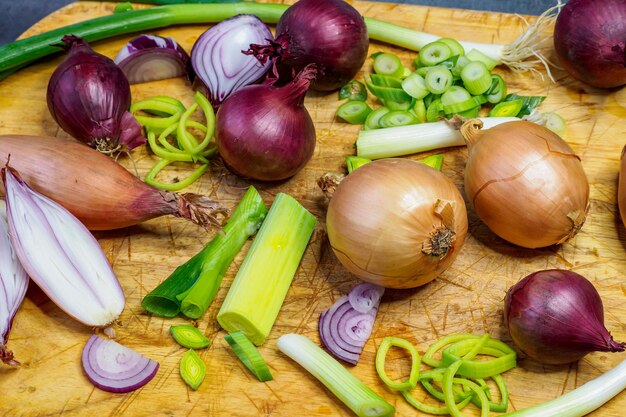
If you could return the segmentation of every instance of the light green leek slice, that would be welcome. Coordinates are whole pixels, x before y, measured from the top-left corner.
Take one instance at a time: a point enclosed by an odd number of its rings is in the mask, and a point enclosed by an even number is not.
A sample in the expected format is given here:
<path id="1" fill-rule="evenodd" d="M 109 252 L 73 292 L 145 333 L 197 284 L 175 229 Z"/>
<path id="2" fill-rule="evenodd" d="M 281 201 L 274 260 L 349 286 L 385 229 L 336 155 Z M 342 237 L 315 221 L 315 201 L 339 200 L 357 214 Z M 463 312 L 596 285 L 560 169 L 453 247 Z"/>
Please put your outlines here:
<path id="1" fill-rule="evenodd" d="M 465 52 L 464 48 L 457 40 L 450 38 L 441 38 L 436 41 L 443 43 L 447 45 L 451 51 L 452 56 L 461 56 L 465 54 Z"/>
<path id="2" fill-rule="evenodd" d="M 351 373 L 335 359 L 305 336 L 296 334 L 285 334 L 280 337 L 277 343 L 279 350 L 302 366 L 325 386 L 339 399 L 359 417 L 389 417 L 395 414 L 395 408 L 382 398 Z"/>
<path id="3" fill-rule="evenodd" d="M 366 158 L 355 156 L 348 156 L 345 160 L 348 173 L 350 173 L 361 166 L 371 162 L 371 160 Z"/>
<path id="4" fill-rule="evenodd" d="M 367 117 L 365 121 L 364 128 L 369 129 L 376 129 L 380 127 L 380 119 L 387 113 L 391 111 L 388 107 L 382 106 L 372 111 Z"/>
<path id="5" fill-rule="evenodd" d="M 404 72 L 404 68 L 400 59 L 398 56 L 390 53 L 382 53 L 377 55 L 374 59 L 373 68 L 375 73 L 395 77 L 401 77 Z"/>
<path id="6" fill-rule="evenodd" d="M 434 66 L 441 62 L 446 60 L 453 55 L 451 50 L 446 43 L 439 41 L 429 43 L 421 48 L 419 52 L 419 61 L 422 66 Z"/>
<path id="7" fill-rule="evenodd" d="M 444 159 L 444 155 L 442 154 L 438 154 L 434 155 L 431 155 L 423 159 L 419 160 L 419 162 L 421 162 L 439 171 L 441 171 L 443 166 Z"/>
<path id="8" fill-rule="evenodd" d="M 449 366 L 464 357 L 457 372 L 460 375 L 473 378 L 485 378 L 502 373 L 516 366 L 516 352 L 500 340 L 492 339 L 484 340 L 480 339 L 465 339 L 457 342 L 451 345 L 444 350 L 442 354 L 442 366 Z M 494 359 L 486 360 L 472 360 L 470 355 L 466 361 L 465 356 L 469 354 L 479 354 L 483 355 L 494 356 Z M 484 346 L 476 346 L 484 341 Z"/>
<path id="9" fill-rule="evenodd" d="M 435 368 L 441 368 L 443 365 L 442 361 L 434 358 L 435 354 L 445 347 L 451 344 L 455 343 L 459 341 L 471 339 L 478 339 L 480 336 L 474 334 L 466 333 L 461 333 L 457 334 L 452 334 L 444 337 L 438 340 L 434 343 L 430 345 L 424 354 L 422 360 L 426 364 Z"/>
<path id="10" fill-rule="evenodd" d="M 170 327 L 170 332 L 175 341 L 180 345 L 189 349 L 200 349 L 208 347 L 210 345 L 210 341 L 197 327 L 187 324 L 182 324 L 180 325 L 174 325 Z"/>
<path id="11" fill-rule="evenodd" d="M 486 92 L 491 86 L 492 78 L 490 73 L 485 64 L 479 61 L 472 61 L 463 68 L 460 75 L 466 89 L 473 95 L 480 95 Z"/>
<path id="12" fill-rule="evenodd" d="M 390 87 L 395 88 L 401 88 L 402 84 L 402 79 L 393 76 L 373 73 L 370 76 L 371 83 L 378 86 Z"/>
<path id="13" fill-rule="evenodd" d="M 372 108 L 368 104 L 363 101 L 354 100 L 350 100 L 340 106 L 337 111 L 337 116 L 351 124 L 363 124 L 365 121 L 368 115 L 372 112 Z"/>
<path id="14" fill-rule="evenodd" d="M 402 391 L 401 393 L 407 402 L 412 406 L 418 410 L 425 413 L 436 415 L 450 415 L 450 410 L 447 406 L 441 407 L 437 407 L 424 404 L 419 401 L 413 397 L 409 391 Z M 470 403 L 472 396 L 468 396 L 464 399 L 456 404 L 457 409 L 462 409 Z"/>
<path id="15" fill-rule="evenodd" d="M 206 367 L 204 363 L 193 349 L 189 349 L 182 357 L 179 366 L 179 371 L 182 378 L 189 387 L 195 391 L 201 386 L 206 374 Z"/>
<path id="16" fill-rule="evenodd" d="M 481 417 L 489 417 L 489 402 L 485 393 L 480 386 L 473 382 L 466 379 L 454 378 L 454 377 L 462 363 L 462 359 L 449 366 L 443 373 L 442 387 L 445 403 L 453 417 L 465 417 L 460 411 L 455 402 L 453 386 L 453 383 L 458 382 L 471 389 L 478 397 L 480 401 Z"/>
<path id="17" fill-rule="evenodd" d="M 395 337 L 385 337 L 377 350 L 375 364 L 377 373 L 380 378 L 391 390 L 400 391 L 411 390 L 417 385 L 419 377 L 420 356 L 413 344 L 404 339 Z M 399 347 L 410 353 L 411 359 L 411 369 L 407 379 L 401 382 L 393 381 L 387 374 L 385 368 L 385 364 L 388 351 L 393 346 Z"/>
<path id="18" fill-rule="evenodd" d="M 217 319 L 221 326 L 229 332 L 240 330 L 257 346 L 262 344 L 268 335 L 276 319 L 308 243 L 316 223 L 316 218 L 290 196 L 280 192 L 276 197 L 262 226 L 252 244 L 217 315 Z"/>
<path id="19" fill-rule="evenodd" d="M 364 84 L 357 80 L 353 80 L 341 87 L 338 93 L 339 100 L 347 99 L 351 100 L 364 101 L 367 99 L 367 90 Z"/>
<path id="20" fill-rule="evenodd" d="M 477 49 L 472 49 L 464 55 L 471 61 L 479 61 L 483 63 L 487 68 L 490 72 L 498 63 L 498 62 Z"/>
<path id="21" fill-rule="evenodd" d="M 237 357 L 252 374 L 261 382 L 265 382 L 273 379 L 272 375 L 267 364 L 257 349 L 241 331 L 237 331 L 224 336 L 224 338 L 233 350 Z"/>

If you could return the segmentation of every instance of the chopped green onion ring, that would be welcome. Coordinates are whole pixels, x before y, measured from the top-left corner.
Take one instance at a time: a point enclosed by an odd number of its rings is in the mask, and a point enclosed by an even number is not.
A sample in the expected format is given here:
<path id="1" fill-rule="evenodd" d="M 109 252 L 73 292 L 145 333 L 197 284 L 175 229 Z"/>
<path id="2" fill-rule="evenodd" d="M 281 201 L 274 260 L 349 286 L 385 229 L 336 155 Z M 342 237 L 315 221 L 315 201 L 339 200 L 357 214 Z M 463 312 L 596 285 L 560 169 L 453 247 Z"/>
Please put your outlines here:
<path id="1" fill-rule="evenodd" d="M 402 76 L 404 72 L 404 68 L 401 61 L 399 57 L 393 54 L 389 53 L 382 53 L 377 55 L 374 59 L 373 68 L 375 73 L 380 74 L 393 76 L 398 77 Z"/>
<path id="2" fill-rule="evenodd" d="M 377 350 L 375 364 L 377 372 L 382 381 L 392 390 L 397 391 L 401 391 L 413 389 L 417 384 L 419 377 L 420 356 L 413 344 L 404 339 L 395 337 L 385 337 Z M 388 351 L 393 346 L 395 346 L 403 349 L 410 353 L 411 357 L 411 368 L 409 376 L 407 379 L 401 382 L 397 382 L 390 379 L 387 374 L 385 368 L 385 363 Z"/>
<path id="3" fill-rule="evenodd" d="M 351 124 L 363 124 L 368 116 L 372 111 L 371 107 L 363 101 L 350 100 L 340 106 L 337 111 L 337 116 Z"/>
<path id="4" fill-rule="evenodd" d="M 357 80 L 353 80 L 341 87 L 338 94 L 339 100 L 347 99 L 351 100 L 364 101 L 367 99 L 367 90 L 364 84 Z"/>
<path id="5" fill-rule="evenodd" d="M 368 129 L 375 129 L 380 127 L 380 120 L 386 113 L 390 112 L 390 109 L 384 106 L 382 106 L 372 111 L 366 118 L 364 127 Z"/>
<path id="6" fill-rule="evenodd" d="M 231 347 L 238 358 L 244 365 L 259 381 L 263 382 L 268 381 L 273 379 L 272 375 L 267 364 L 260 354 L 258 350 L 250 340 L 245 335 L 242 331 L 235 331 L 223 337 Z"/>
<path id="7" fill-rule="evenodd" d="M 447 60 L 449 58 L 453 55 L 451 50 L 446 43 L 440 41 L 436 41 L 427 44 L 420 49 L 419 54 L 419 61 L 422 66 L 433 66 L 438 64 L 443 61 Z"/>

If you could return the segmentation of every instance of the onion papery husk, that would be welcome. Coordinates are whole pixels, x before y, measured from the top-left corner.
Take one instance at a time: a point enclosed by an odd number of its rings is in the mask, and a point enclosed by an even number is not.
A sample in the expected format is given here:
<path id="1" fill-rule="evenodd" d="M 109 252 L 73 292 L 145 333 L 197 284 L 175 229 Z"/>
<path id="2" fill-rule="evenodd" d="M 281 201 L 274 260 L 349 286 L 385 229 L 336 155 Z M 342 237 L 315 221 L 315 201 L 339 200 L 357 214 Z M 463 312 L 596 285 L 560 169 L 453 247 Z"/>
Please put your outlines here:
<path id="1" fill-rule="evenodd" d="M 620 170 L 618 184 L 618 205 L 621 218 L 624 225 L 626 228 L 626 145 L 622 150 Z"/>
<path id="2" fill-rule="evenodd" d="M 330 200 L 326 221 L 327 232 L 332 249 L 344 267 L 363 280 L 389 288 L 413 288 L 430 282 L 450 266 L 460 251 L 465 239 L 468 225 L 466 209 L 462 196 L 452 181 L 439 171 L 416 161 L 392 158 L 378 160 L 364 165 L 347 176 L 337 187 Z"/>
<path id="3" fill-rule="evenodd" d="M 465 173 L 465 190 L 478 216 L 495 234 L 512 243 L 527 248 L 537 248 L 564 243 L 575 235 L 583 225 L 589 208 L 589 185 L 579 157 L 574 152 L 558 135 L 546 128 L 527 121 L 512 121 L 481 131 L 482 121 L 474 119 L 465 122 L 460 129 L 468 147 L 468 157 Z"/>

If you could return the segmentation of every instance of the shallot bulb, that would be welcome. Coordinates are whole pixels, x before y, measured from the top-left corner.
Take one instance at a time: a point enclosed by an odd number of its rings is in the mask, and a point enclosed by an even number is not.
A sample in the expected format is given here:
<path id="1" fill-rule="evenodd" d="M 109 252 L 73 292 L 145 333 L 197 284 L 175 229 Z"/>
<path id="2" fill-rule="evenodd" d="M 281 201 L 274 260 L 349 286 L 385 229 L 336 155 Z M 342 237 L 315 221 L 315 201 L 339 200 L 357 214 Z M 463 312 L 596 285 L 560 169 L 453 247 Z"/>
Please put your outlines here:
<path id="1" fill-rule="evenodd" d="M 558 135 L 546 128 L 527 121 L 516 121 L 504 123 L 481 131 L 482 123 L 478 120 L 469 120 L 460 128 L 468 146 L 468 156 L 465 173 L 465 190 L 478 216 L 495 234 L 512 243 L 527 248 L 538 248 L 562 243 L 573 237 L 584 224 L 589 205 L 589 185 L 579 157 L 572 150 Z"/>
<path id="2" fill-rule="evenodd" d="M 327 233 L 332 249 L 344 267 L 363 280 L 385 287 L 394 288 L 411 288 L 426 284 L 434 279 L 450 266 L 460 251 L 465 239 L 468 223 L 464 200 L 454 183 L 442 173 L 422 163 L 406 159 L 380 159 L 362 166 L 348 175 L 337 187 L 330 200 L 326 220 Z"/>

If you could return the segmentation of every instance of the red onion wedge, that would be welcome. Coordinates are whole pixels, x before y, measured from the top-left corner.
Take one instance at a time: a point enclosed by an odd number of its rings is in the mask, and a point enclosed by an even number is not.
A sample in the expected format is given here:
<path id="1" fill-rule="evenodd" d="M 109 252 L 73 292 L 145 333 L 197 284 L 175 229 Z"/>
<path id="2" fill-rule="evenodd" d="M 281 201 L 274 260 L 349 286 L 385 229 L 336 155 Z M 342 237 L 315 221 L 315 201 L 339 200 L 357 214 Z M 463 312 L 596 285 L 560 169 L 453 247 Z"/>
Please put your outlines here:
<path id="1" fill-rule="evenodd" d="M 191 78 L 191 68 L 189 55 L 173 38 L 143 34 L 128 42 L 117 55 L 114 61 L 125 74 L 130 84 L 134 84 L 166 79 L 186 75 Z"/>
<path id="2" fill-rule="evenodd" d="M 6 346 L 13 319 L 24 298 L 26 291 L 28 287 L 29 279 L 14 251 L 9 238 L 9 233 L 6 216 L 6 206 L 4 201 L 0 199 L 0 361 L 11 366 L 18 366 L 19 362 L 14 359 L 11 351 L 7 350 Z"/>
<path id="3" fill-rule="evenodd" d="M 89 326 L 105 326 L 116 320 L 125 306 L 125 299 L 120 285 L 102 249 L 95 238 L 81 222 L 62 206 L 50 199 L 32 190 L 12 168 L 6 167 L 0 170 L 6 195 L 8 226 L 12 245 L 23 267 L 30 277 L 48 296 L 55 304 L 77 320 Z"/>
<path id="4" fill-rule="evenodd" d="M 137 352 L 114 341 L 100 337 L 96 335 L 92 335 L 85 346 L 82 353 L 82 365 L 87 377 L 93 385 L 105 391 L 117 393 L 124 393 L 136 390 L 149 382 L 156 374 L 159 368 L 159 363 L 142 355 Z"/>
<path id="5" fill-rule="evenodd" d="M 335 357 L 351 364 L 356 365 L 365 344 L 370 337 L 380 301 L 384 291 L 383 287 L 368 283 L 361 283 L 354 287 L 347 295 L 340 298 L 331 308 L 320 315 L 319 326 L 319 331 L 322 343 Z"/>
<path id="6" fill-rule="evenodd" d="M 255 16 L 241 14 L 225 20 L 210 28 L 197 39 L 191 51 L 191 60 L 193 68 L 198 78 L 205 86 L 208 91 L 208 97 L 215 109 L 231 94 L 239 89 L 260 79 L 271 67 L 271 62 L 262 63 L 254 57 L 243 53 L 252 43 L 264 43 L 269 39 L 273 39 L 273 35 L 265 23 Z"/>

